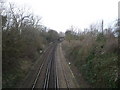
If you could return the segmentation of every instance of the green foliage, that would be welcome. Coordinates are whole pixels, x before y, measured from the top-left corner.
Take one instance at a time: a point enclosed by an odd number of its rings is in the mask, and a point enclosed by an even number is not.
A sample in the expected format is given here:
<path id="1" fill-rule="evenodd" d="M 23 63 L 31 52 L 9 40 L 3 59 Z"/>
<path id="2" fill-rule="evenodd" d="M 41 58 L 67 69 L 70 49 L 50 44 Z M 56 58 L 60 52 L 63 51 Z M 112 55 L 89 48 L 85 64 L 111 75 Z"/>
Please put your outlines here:
<path id="1" fill-rule="evenodd" d="M 48 40 L 45 39 L 46 38 L 39 35 L 43 32 L 41 32 L 33 28 L 34 29 L 31 29 L 27 30 L 27 28 L 23 30 L 24 31 L 20 34 L 14 30 L 13 29 L 15 28 L 11 28 L 9 31 L 3 30 L 3 41 L 2 39 L 3 43 L 2 42 L 3 46 L 3 50 L 2 48 L 3 56 L 3 77 L 4 75 L 3 80 L 3 87 L 15 87 L 20 80 L 24 76 L 25 76 L 24 70 L 21 69 L 22 66 L 21 63 L 24 59 L 24 58 L 28 57 L 26 58 L 31 61 L 28 62 L 32 62 L 34 63 L 36 59 L 37 59 L 40 54 L 39 52 L 40 50 L 46 48 L 42 46 L 44 45 L 45 47 L 46 43 L 44 43 Z M 42 39 L 43 37 L 44 39 Z"/>
<path id="2" fill-rule="evenodd" d="M 105 42 L 106 40 L 105 36 L 101 33 L 99 33 L 96 40 L 98 42 Z"/>
<path id="3" fill-rule="evenodd" d="M 23 16 L 25 15 L 23 14 L 27 12 L 21 12 L 14 14 L 16 13 L 10 12 L 15 9 L 13 7 L 9 13 L 5 13 L 7 14 L 7 18 L 6 16 L 3 16 L 2 24 L 4 24 L 1 26 L 5 27 L 7 27 L 2 30 L 2 63 L 3 79 L 2 83 L 3 88 L 9 88 L 18 87 L 20 82 L 22 82 L 22 81 L 33 63 L 37 60 L 40 55 L 41 55 L 40 50 L 44 50 L 47 46 L 49 42 L 53 41 L 58 38 L 58 34 L 56 31 L 52 30 L 46 31 L 46 28 L 43 28 L 43 26 L 37 25 L 38 22 L 36 18 L 33 18 L 35 17 L 31 15 L 27 15 Z M 9 21 L 9 18 L 10 16 L 11 20 Z M 8 25 L 5 24 L 7 23 Z M 6 21 L 7 19 L 8 21 Z M 48 40 L 49 39 L 51 40 Z"/>
<path id="4" fill-rule="evenodd" d="M 57 32 L 58 31 L 53 30 L 49 30 L 48 33 L 47 37 L 47 41 L 50 42 L 57 40 L 59 36 Z"/>
<path id="5" fill-rule="evenodd" d="M 71 62 L 75 64 L 75 65 L 82 74 L 83 76 L 89 83 L 91 85 L 94 87 L 101 88 L 114 88 L 118 87 L 118 83 L 117 85 L 118 79 L 118 66 L 117 61 L 118 63 L 117 52 L 117 38 L 113 37 L 115 36 L 111 36 L 112 34 L 113 33 L 106 34 L 98 33 L 97 36 L 93 36 L 88 33 L 85 34 L 79 37 L 82 37 L 82 39 L 80 39 L 80 44 L 73 47 L 72 45 L 68 45 L 70 46 L 66 53 L 67 53 L 67 57 L 69 58 Z M 63 47 L 66 48 L 68 48 L 67 47 Z M 64 42 L 63 45 L 64 46 Z"/>
<path id="6" fill-rule="evenodd" d="M 68 29 L 65 33 L 65 36 L 66 40 L 70 41 L 69 42 L 74 39 L 77 39 L 77 37 L 73 31 L 69 30 Z"/>
<path id="7" fill-rule="evenodd" d="M 100 54 L 97 55 L 93 54 L 90 53 L 86 59 L 87 61 L 85 66 L 83 67 L 86 68 L 82 71 L 84 72 L 84 70 L 86 71 L 85 74 L 87 78 L 88 81 L 93 84 L 97 87 L 117 87 L 115 79 L 117 78 L 116 73 L 117 75 L 116 69 L 117 71 L 117 54 L 114 54 L 106 53 L 102 55 Z M 94 52 L 94 51 L 95 50 L 91 51 Z M 105 84 L 102 84 L 103 83 Z"/>

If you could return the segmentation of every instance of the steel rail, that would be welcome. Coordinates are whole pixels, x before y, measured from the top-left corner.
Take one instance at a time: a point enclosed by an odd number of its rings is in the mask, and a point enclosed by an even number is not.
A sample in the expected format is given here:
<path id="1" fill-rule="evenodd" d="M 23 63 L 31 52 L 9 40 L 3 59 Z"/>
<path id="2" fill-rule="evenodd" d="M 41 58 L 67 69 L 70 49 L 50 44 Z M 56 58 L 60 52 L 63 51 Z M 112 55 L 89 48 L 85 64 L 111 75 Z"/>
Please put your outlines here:
<path id="1" fill-rule="evenodd" d="M 43 67 L 46 71 L 44 80 L 43 87 L 45 89 L 49 88 L 49 84 L 51 80 L 50 81 L 51 75 L 52 72 L 54 82 L 56 82 L 52 85 L 54 85 L 56 89 L 57 89 L 59 85 L 58 84 L 58 78 L 56 73 L 57 73 L 56 67 L 55 64 L 55 54 L 56 44 L 58 43 L 54 43 L 52 44 L 45 50 L 43 56 L 42 54 L 42 59 L 43 59 L 42 63 L 39 68 L 39 70 L 36 77 L 32 86 L 32 90 L 37 86 L 35 85 L 39 82 L 37 82 L 40 76 L 41 72 L 43 69 Z M 46 65 L 47 63 L 47 68 L 46 69 L 44 68 L 45 66 L 44 67 L 45 63 L 46 62 L 47 62 Z"/>
<path id="2" fill-rule="evenodd" d="M 55 88 L 58 89 L 59 89 L 59 85 L 58 78 L 58 74 L 56 66 L 56 61 L 54 59 L 55 67 Z M 55 54 L 54 53 L 54 55 L 55 55 Z M 55 56 L 54 57 L 55 59 Z"/>
<path id="3" fill-rule="evenodd" d="M 47 89 L 52 87 L 53 88 L 57 89 L 58 88 L 57 85 L 58 87 L 57 83 L 58 81 L 56 73 L 55 60 L 55 53 L 56 45 L 55 43 L 55 47 L 53 47 L 50 58 L 49 59 L 49 63 L 46 74 L 46 79 L 45 77 L 43 88 L 46 90 Z M 49 86 L 51 83 L 50 82 L 52 78 L 52 84 L 51 87 Z M 53 80 L 54 80 L 54 81 L 53 82 Z"/>
<path id="4" fill-rule="evenodd" d="M 54 48 L 53 48 L 51 53 L 51 57 L 48 59 L 50 60 L 48 66 L 46 74 L 46 79 L 45 77 L 43 88 L 45 89 L 49 88 L 50 77 L 51 73 L 52 65 L 53 59 L 53 55 L 52 57 L 54 50 Z"/>
<path id="5" fill-rule="evenodd" d="M 32 86 L 32 90 L 34 89 L 36 85 L 41 72 L 44 65 L 47 57 L 44 56 L 48 53 L 49 54 L 51 53 L 48 52 L 51 46 L 52 48 L 52 46 L 51 44 L 44 52 L 42 64 L 40 67 L 36 77 Z"/>

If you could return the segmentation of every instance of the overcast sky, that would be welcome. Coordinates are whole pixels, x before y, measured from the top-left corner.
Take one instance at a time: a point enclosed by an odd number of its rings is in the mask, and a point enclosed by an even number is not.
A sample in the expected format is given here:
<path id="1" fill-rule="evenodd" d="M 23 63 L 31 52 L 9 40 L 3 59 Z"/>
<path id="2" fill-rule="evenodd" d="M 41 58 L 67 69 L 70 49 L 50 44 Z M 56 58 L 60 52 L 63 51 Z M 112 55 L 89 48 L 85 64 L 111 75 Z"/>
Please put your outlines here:
<path id="1" fill-rule="evenodd" d="M 29 7 L 31 8 L 34 14 L 42 17 L 42 24 L 50 28 L 58 31 L 62 31 L 64 32 L 72 25 L 82 29 L 87 28 L 91 25 L 89 24 L 100 22 L 103 18 L 105 26 L 109 26 L 113 20 L 114 21 L 118 16 L 118 1 L 120 0 L 5 0 L 8 2 L 13 2 L 18 5 L 20 6 L 24 6 Z"/>

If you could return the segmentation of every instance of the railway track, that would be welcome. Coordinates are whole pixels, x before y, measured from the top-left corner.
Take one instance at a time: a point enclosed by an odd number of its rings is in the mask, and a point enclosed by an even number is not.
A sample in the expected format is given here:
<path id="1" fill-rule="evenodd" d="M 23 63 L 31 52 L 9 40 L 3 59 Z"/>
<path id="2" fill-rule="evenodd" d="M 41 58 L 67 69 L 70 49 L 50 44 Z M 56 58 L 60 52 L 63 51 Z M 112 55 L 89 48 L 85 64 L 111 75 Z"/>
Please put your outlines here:
<path id="1" fill-rule="evenodd" d="M 55 63 L 55 58 L 54 57 L 57 44 L 57 43 L 52 44 L 54 45 L 50 45 L 52 46 L 48 48 L 45 52 L 43 56 L 43 60 L 42 64 L 39 68 L 39 70 L 35 79 L 32 86 L 32 90 L 34 90 L 34 88 L 45 88 L 43 89 L 52 88 L 58 88 L 57 85 L 58 81 L 57 80 L 56 72 Z"/>
<path id="2" fill-rule="evenodd" d="M 34 79 L 29 83 L 31 83 L 28 88 L 32 88 L 32 90 L 36 89 L 37 88 L 42 88 L 46 90 L 47 89 L 52 88 L 56 89 L 63 88 L 58 84 L 60 84 L 59 80 L 60 76 L 59 75 L 59 71 L 57 67 L 56 69 L 57 64 L 57 60 L 55 60 L 55 55 L 57 47 L 58 42 L 55 42 L 49 45 L 49 46 L 44 52 L 41 57 L 41 61 L 42 61 L 39 66 L 39 62 L 38 65 L 36 67 L 40 66 L 39 67 L 39 68 L 35 70 L 33 70 L 37 72 L 33 72 L 31 76 L 35 76 L 30 79 Z M 64 80 L 66 84 L 66 88 L 69 89 L 70 89 L 69 86 L 70 88 L 69 80 L 68 80 L 66 71 L 64 70 L 64 66 L 61 60 L 61 69 L 65 80 Z M 29 77 L 27 80 L 28 80 L 31 78 Z"/>

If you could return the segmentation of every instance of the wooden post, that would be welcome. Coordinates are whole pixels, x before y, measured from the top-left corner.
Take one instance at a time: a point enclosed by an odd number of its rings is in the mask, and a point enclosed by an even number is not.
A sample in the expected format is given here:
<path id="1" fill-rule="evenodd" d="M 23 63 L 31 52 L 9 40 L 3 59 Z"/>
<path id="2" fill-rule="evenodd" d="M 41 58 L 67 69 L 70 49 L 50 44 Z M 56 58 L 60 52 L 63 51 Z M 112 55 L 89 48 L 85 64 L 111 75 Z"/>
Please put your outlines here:
<path id="1" fill-rule="evenodd" d="M 102 24 L 101 28 L 102 30 L 102 34 L 104 34 L 103 31 L 103 21 L 102 19 Z"/>

